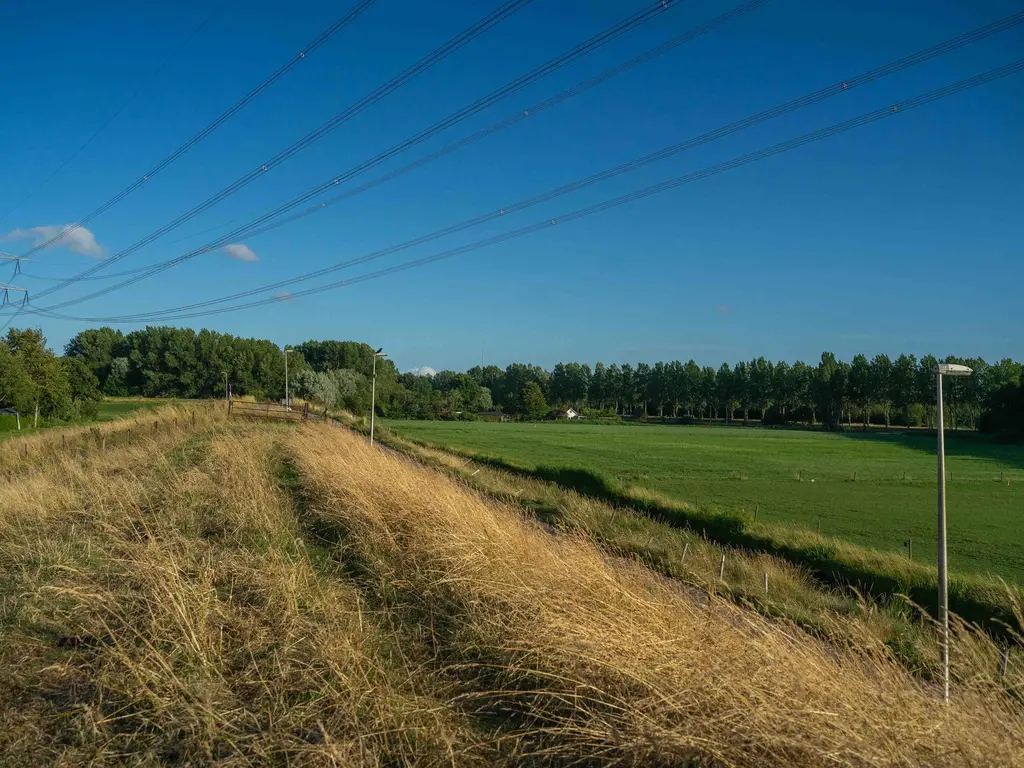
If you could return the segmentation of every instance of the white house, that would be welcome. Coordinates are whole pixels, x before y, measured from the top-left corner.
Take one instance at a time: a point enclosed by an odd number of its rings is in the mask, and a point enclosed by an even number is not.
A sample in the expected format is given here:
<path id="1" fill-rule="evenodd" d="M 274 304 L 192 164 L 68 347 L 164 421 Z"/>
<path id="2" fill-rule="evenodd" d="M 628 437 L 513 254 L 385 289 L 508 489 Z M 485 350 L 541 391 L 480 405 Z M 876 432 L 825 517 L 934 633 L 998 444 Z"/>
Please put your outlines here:
<path id="1" fill-rule="evenodd" d="M 579 414 L 574 408 L 570 407 L 565 412 L 565 417 L 570 420 L 579 418 Z"/>

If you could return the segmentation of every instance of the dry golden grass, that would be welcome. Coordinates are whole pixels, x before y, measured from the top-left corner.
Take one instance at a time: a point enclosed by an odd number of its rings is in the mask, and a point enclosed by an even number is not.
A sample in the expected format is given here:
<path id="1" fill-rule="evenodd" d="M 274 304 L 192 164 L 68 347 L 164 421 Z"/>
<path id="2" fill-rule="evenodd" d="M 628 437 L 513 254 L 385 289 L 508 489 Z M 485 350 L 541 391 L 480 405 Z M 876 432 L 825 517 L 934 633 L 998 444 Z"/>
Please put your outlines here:
<path id="1" fill-rule="evenodd" d="M 510 472 L 383 432 L 381 440 L 417 461 L 442 470 L 489 497 L 521 507 L 543 521 L 593 540 L 608 552 L 640 561 L 658 572 L 713 592 L 772 617 L 785 617 L 806 630 L 846 650 L 868 651 L 890 656 L 924 679 L 933 679 L 940 669 L 936 630 L 926 613 L 898 594 L 880 602 L 865 598 L 851 589 L 838 589 L 818 582 L 809 573 L 782 558 L 718 544 L 696 533 L 561 487 L 553 483 Z M 962 650 L 952 658 L 952 678 L 961 685 L 1024 693 L 1024 665 L 1017 654 L 1003 670 L 1002 648 L 993 643 L 988 635 L 961 625 L 958 640 Z M 1021 624 L 1018 591 L 1005 587 L 997 601 L 1013 604 Z M 801 533 L 821 546 L 844 545 L 809 532 Z M 659 503 L 682 505 L 686 503 L 658 498 Z M 635 496 L 653 495 L 639 488 Z"/>
<path id="2" fill-rule="evenodd" d="M 305 484 L 311 511 L 344 544 L 343 551 L 364 569 L 363 585 L 383 606 L 430 629 L 424 640 L 435 650 L 435 664 L 461 683 L 462 705 L 479 714 L 501 714 L 520 755 L 559 761 L 579 757 L 593 763 L 771 765 L 1008 765 L 1024 763 L 1024 722 L 1015 702 L 984 684 L 958 686 L 954 703 L 947 706 L 884 654 L 839 652 L 780 622 L 772 622 L 711 595 L 691 593 L 637 565 L 607 558 L 586 539 L 572 535 L 553 536 L 509 507 L 499 505 L 409 461 L 371 449 L 360 439 L 325 428 L 307 427 L 288 442 Z"/>
<path id="3" fill-rule="evenodd" d="M 391 636 L 382 631 L 350 582 L 316 547 L 308 546 L 288 497 L 280 488 L 270 429 L 232 426 L 212 436 L 189 434 L 184 424 L 81 458 L 70 451 L 36 458 L 45 471 L 29 471 L 10 481 L 0 499 L 0 563 L 6 573 L 0 623 L 0 764 L 300 763 L 330 765 L 444 764 L 482 762 L 482 740 L 445 701 L 435 696 L 433 676 L 408 663 Z"/>

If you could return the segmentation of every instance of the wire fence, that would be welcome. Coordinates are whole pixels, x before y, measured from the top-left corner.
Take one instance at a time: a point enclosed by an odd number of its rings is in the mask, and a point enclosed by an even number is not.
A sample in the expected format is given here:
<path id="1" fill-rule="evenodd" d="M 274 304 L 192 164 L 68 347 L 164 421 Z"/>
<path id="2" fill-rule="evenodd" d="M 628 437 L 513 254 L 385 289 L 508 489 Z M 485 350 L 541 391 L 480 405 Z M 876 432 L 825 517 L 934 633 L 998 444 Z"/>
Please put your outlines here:
<path id="1" fill-rule="evenodd" d="M 231 399 L 228 404 L 228 411 L 229 417 L 279 420 L 288 421 L 303 421 L 326 422 L 331 420 L 326 412 L 320 413 L 310 410 L 308 401 L 300 407 L 294 407 L 272 402 L 262 403 L 237 402 Z"/>

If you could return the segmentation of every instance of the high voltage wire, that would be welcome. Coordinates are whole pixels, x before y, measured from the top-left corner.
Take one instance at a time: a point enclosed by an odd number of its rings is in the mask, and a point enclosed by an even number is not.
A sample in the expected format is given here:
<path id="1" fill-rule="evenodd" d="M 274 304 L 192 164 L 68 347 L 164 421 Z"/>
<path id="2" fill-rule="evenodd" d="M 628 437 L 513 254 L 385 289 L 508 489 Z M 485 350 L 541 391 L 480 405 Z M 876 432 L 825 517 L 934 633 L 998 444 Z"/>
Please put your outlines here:
<path id="1" fill-rule="evenodd" d="M 39 310 L 43 315 L 59 319 L 93 322 L 145 322 L 149 317 L 163 322 L 217 314 L 251 308 L 310 295 L 394 274 L 512 240 L 565 223 L 577 220 L 755 162 L 907 111 L 1024 70 L 1024 59 L 1014 62 L 917 96 L 733 159 L 558 216 L 550 218 L 498 235 L 397 265 L 336 282 L 281 296 L 213 310 L 170 315 L 179 310 L 169 310 L 159 313 L 105 317 L 76 317 Z"/>
<path id="2" fill-rule="evenodd" d="M 618 75 L 622 74 L 759 7 L 771 0 L 754 0 L 721 15 L 704 24 L 623 63 L 537 104 L 533 105 L 430 154 L 373 180 L 298 212 L 255 229 L 251 228 L 316 196 L 319 192 L 308 192 L 261 217 L 255 224 L 251 222 L 243 229 L 236 230 L 229 235 L 230 239 L 254 237 L 300 219 L 401 176 L 540 113 Z M 349 179 L 388 158 L 380 156 L 346 174 Z"/>
<path id="3" fill-rule="evenodd" d="M 28 250 L 23 255 L 27 256 L 50 246 L 97 217 L 135 191 L 191 149 L 282 77 L 299 63 L 310 53 L 321 46 L 377 0 L 361 0 L 355 6 L 280 68 L 198 133 L 161 161 L 141 177 L 72 225 L 58 234 Z"/>
<path id="4" fill-rule="evenodd" d="M 756 114 L 559 187 L 394 246 L 292 278 L 226 296 L 164 311 L 174 312 L 219 304 L 280 288 L 373 260 L 432 241 L 525 209 L 661 160 L 815 103 L 878 79 L 898 72 L 1017 24 L 1024 22 L 1024 13 L 1019 13 L 930 47 L 900 59 Z M 257 234 L 296 218 L 290 217 L 249 234 Z M 319 205 L 300 214 L 304 215 L 321 209 Z M 61 309 L 61 304 L 43 309 Z M 163 313 L 147 313 L 147 317 Z M 336 201 L 348 195 L 344 192 Z"/>
<path id="5" fill-rule="evenodd" d="M 402 246 L 398 250 L 476 225 L 513 211 L 521 209 L 592 184 L 756 124 L 901 70 L 1015 26 L 1024 23 L 1024 12 L 1019 12 L 974 30 L 847 80 L 695 138 L 558 189 L 463 223 Z M 330 182 L 316 188 L 250 223 L 202 247 L 158 265 L 151 266 L 145 273 L 99 291 L 45 308 L 49 310 L 61 309 L 120 289 L 239 238 L 263 232 L 321 209 L 326 203 L 318 204 L 297 215 L 259 229 L 261 224 L 311 198 L 334 184 Z M 332 202 L 362 190 L 358 188 L 341 195 Z M 259 288 L 245 294 L 250 295 L 271 288 Z M 330 271 L 352 265 L 344 264 L 326 269 Z M 396 249 L 389 249 L 377 256 L 392 253 Z M 304 276 L 286 282 L 291 283 L 303 280 Z M 318 276 L 325 271 L 321 270 L 311 276 Z"/>
<path id="6" fill-rule="evenodd" d="M 629 60 L 524 110 L 517 110 L 514 114 L 428 155 L 369 182 L 288 217 L 251 231 L 244 231 L 244 237 L 252 237 L 282 226 L 405 174 L 537 114 L 653 59 L 765 4 L 771 0 L 752 0 L 747 3 L 723 14 L 700 26 L 673 38 Z M 147 265 L 147 266 L 105 275 L 80 278 L 81 281 L 105 280 L 148 272 L 163 265 Z M 211 232 L 248 217 L 243 216 L 173 241 L 179 242 Z M 34 279 L 57 282 L 68 278 L 40 276 L 23 272 L 24 276 Z M 243 233 L 238 229 L 225 238 L 233 238 Z M 208 244 L 202 247 L 208 250 L 219 246 Z M 284 201 L 275 211 L 293 201 Z M 261 214 L 260 221 L 269 215 Z"/>
<path id="7" fill-rule="evenodd" d="M 222 0 L 214 9 L 191 33 L 181 44 L 174 49 L 152 73 L 92 134 L 45 179 L 11 208 L 0 216 L 1 222 L 22 206 L 58 175 L 70 164 L 134 101 L 141 92 L 163 72 L 170 63 L 209 23 L 230 0 Z"/>
<path id="8" fill-rule="evenodd" d="M 74 283 L 78 279 L 95 273 L 149 244 L 243 188 L 268 171 L 304 150 L 350 119 L 384 98 L 453 53 L 529 4 L 533 0 L 508 0 L 504 4 L 366 96 L 279 153 L 209 198 L 110 258 L 57 285 L 42 291 L 37 297 L 43 297 Z M 36 248 L 45 247 L 44 243 Z M 363 0 L 368 3 L 374 0 Z"/>
<path id="9" fill-rule="evenodd" d="M 318 186 L 248 224 L 182 256 L 151 267 L 143 274 L 84 296 L 54 305 L 50 309 L 61 308 L 80 303 L 131 285 L 157 273 L 228 243 L 237 238 L 241 232 L 258 225 L 319 195 L 346 180 L 373 167 L 519 91 L 543 77 L 563 67 L 666 11 L 671 6 L 664 0 L 658 0 L 650 5 L 539 67 L 470 104 L 386 151 Z M 126 255 L 123 251 L 109 260 L 86 271 L 83 276 L 96 271 Z M 36 295 L 42 297 L 63 287 L 59 285 Z"/>
<path id="10" fill-rule="evenodd" d="M 682 151 L 814 103 L 852 88 L 897 72 L 1014 26 L 1024 23 L 1024 11 L 975 30 L 876 69 L 711 132 L 684 143 L 653 154 L 587 179 L 572 186 L 560 188 L 545 196 L 502 209 L 501 214 L 532 205 Z M 767 2 L 767 0 L 754 0 L 660 46 L 578 85 L 418 160 L 304 210 L 255 229 L 235 230 L 231 237 L 254 237 L 322 210 L 326 207 L 361 193 L 413 170 L 551 107 L 660 54 L 667 50 L 708 31 Z M 469 221 L 468 227 L 489 220 L 497 213 Z"/>
<path id="11" fill-rule="evenodd" d="M 361 0 L 357 4 L 275 72 L 184 144 L 162 160 L 148 172 L 87 215 L 49 239 L 26 251 L 22 256 L 28 256 L 54 244 L 91 221 L 128 196 L 186 153 L 292 69 L 309 54 L 326 43 L 343 28 L 377 0 Z M 7 329 L 24 308 L 23 306 L 0 328 L 0 332 Z M 58 290 L 65 282 L 49 290 Z"/>

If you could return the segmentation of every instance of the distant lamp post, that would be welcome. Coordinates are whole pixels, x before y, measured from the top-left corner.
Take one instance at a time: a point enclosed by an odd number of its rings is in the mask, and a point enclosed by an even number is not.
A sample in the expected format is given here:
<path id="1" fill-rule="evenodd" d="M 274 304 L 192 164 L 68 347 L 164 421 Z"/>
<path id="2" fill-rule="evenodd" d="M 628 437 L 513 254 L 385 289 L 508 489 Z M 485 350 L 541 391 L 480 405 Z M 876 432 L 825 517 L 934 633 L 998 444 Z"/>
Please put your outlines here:
<path id="1" fill-rule="evenodd" d="M 387 356 L 387 354 L 382 352 L 382 347 L 376 350 L 373 354 L 372 383 L 371 386 L 371 417 L 370 440 L 370 444 L 372 447 L 374 440 L 375 414 L 375 404 L 376 360 Z"/>
<path id="2" fill-rule="evenodd" d="M 289 383 L 288 362 L 288 354 L 294 350 L 285 345 L 284 351 L 285 373 L 285 405 L 286 409 L 290 409 Z"/>
<path id="3" fill-rule="evenodd" d="M 952 363 L 938 363 L 934 368 L 937 384 L 936 402 L 937 406 L 936 419 L 937 429 L 938 479 L 938 561 L 940 645 L 944 700 L 949 701 L 949 631 L 948 608 L 948 583 L 946 519 L 944 430 L 943 401 L 943 377 L 966 377 L 972 374 L 972 369 L 966 366 Z"/>

